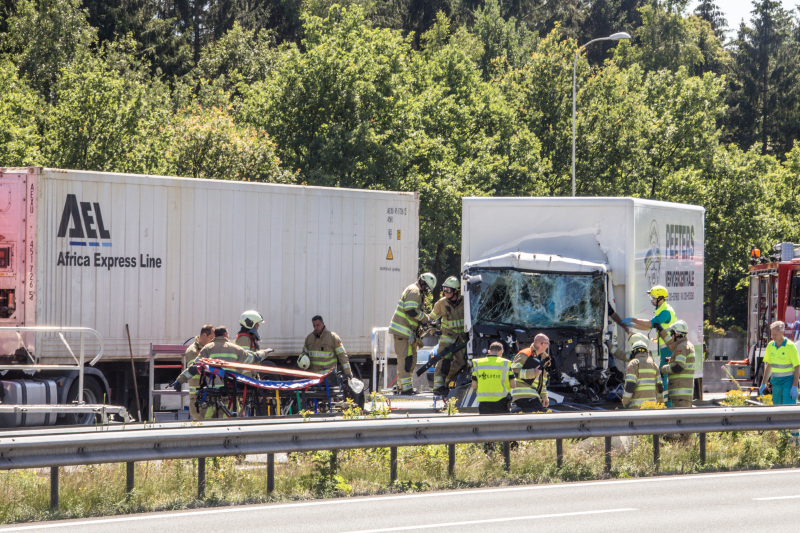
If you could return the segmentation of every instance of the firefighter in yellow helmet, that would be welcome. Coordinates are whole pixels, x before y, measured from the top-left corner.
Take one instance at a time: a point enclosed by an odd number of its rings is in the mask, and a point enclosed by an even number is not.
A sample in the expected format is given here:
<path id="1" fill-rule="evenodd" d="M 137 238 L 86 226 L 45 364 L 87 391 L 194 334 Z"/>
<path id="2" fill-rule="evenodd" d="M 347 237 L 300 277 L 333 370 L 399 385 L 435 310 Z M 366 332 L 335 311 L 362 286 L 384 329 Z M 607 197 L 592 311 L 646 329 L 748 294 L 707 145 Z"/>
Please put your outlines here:
<path id="1" fill-rule="evenodd" d="M 637 341 L 632 346 L 630 362 L 627 364 L 624 393 L 622 403 L 624 407 L 639 409 L 645 401 L 663 402 L 663 385 L 659 377 L 659 369 L 651 355 L 647 344 L 642 341 Z"/>
<path id="2" fill-rule="evenodd" d="M 655 309 L 653 318 L 649 320 L 645 319 L 629 318 L 622 319 L 622 324 L 626 326 L 631 326 L 637 329 L 646 331 L 658 327 L 667 329 L 673 325 L 677 319 L 677 317 L 673 309 L 667 302 L 668 296 L 668 292 L 666 288 L 660 285 L 652 286 L 648 292 L 651 302 Z M 672 353 L 663 339 L 660 337 L 657 339 L 659 360 L 655 361 L 659 366 L 666 364 L 668 359 Z M 668 390 L 668 376 L 663 374 L 662 379 L 665 391 Z M 668 394 L 665 396 L 668 408 L 673 406 Z"/>
<path id="3" fill-rule="evenodd" d="M 240 329 L 237 335 L 235 343 L 247 350 L 254 351 L 259 350 L 259 346 L 260 336 L 258 331 L 260 323 L 265 322 L 262 316 L 258 311 L 252 310 L 248 310 L 243 313 L 240 318 Z"/>
<path id="4" fill-rule="evenodd" d="M 466 339 L 466 334 L 464 330 L 464 300 L 460 292 L 460 283 L 457 277 L 451 276 L 443 284 L 443 296 L 434 306 L 431 318 L 435 320 L 441 319 L 441 334 L 437 349 L 437 354 L 455 344 L 462 344 Z M 465 354 L 467 350 L 463 349 L 455 353 L 449 354 L 437 363 L 434 373 L 434 393 L 444 398 L 448 394 L 450 384 L 466 364 Z"/>
<path id="5" fill-rule="evenodd" d="M 417 330 L 421 324 L 430 321 L 430 317 L 424 312 L 423 306 L 425 294 L 434 289 L 437 283 L 436 277 L 431 273 L 423 273 L 416 282 L 410 285 L 403 291 L 389 329 L 394 339 L 394 345 L 398 363 L 397 368 L 398 389 L 401 395 L 412 395 L 417 392 L 413 390 L 412 373 L 416 365 L 417 353 Z"/>
<path id="6" fill-rule="evenodd" d="M 669 329 L 660 329 L 659 334 L 672 352 L 668 362 L 662 362 L 660 373 L 669 376 L 669 398 L 675 408 L 688 408 L 692 407 L 694 387 L 694 377 L 696 361 L 694 345 L 687 340 L 688 326 L 684 320 L 676 320 Z"/>

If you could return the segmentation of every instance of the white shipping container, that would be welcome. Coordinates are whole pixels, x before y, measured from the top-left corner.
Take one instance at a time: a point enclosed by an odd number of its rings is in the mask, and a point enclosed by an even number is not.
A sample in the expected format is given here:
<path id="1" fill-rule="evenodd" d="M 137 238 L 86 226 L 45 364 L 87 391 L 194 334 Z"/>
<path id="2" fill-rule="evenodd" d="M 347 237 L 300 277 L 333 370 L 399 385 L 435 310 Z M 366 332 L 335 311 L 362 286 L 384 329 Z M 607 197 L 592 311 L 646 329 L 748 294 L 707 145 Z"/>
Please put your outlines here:
<path id="1" fill-rule="evenodd" d="M 311 316 L 322 315 L 328 327 L 339 334 L 350 354 L 369 354 L 372 327 L 388 325 L 397 303 L 394 297 L 416 278 L 418 259 L 418 194 L 374 191 L 34 168 L 0 170 L 0 306 L 5 301 L 9 316 L 0 317 L 0 325 L 88 326 L 97 330 L 105 340 L 104 361 L 129 359 L 125 325 L 129 324 L 134 356 L 146 357 L 151 344 L 179 344 L 196 335 L 203 324 L 226 325 L 235 338 L 240 314 L 246 309 L 258 309 L 266 319 L 260 330 L 262 347 L 273 347 L 279 355 L 297 355 L 311 329 Z M 37 334 L 34 348 L 42 363 L 73 363 L 58 336 Z M 0 354 L 13 354 L 19 345 L 16 337 L 3 336 Z M 2 250 L 8 249 L 9 259 L 5 265 Z M 97 349 L 87 342 L 87 354 Z"/>
<path id="2" fill-rule="evenodd" d="M 664 285 L 670 293 L 669 302 L 678 317 L 689 324 L 689 339 L 700 354 L 703 340 L 704 234 L 704 207 L 629 198 L 464 198 L 462 218 L 462 262 L 467 263 L 499 256 L 511 252 L 558 255 L 566 258 L 606 264 L 611 275 L 616 312 L 624 317 L 652 318 L 654 310 L 647 292 L 652 285 Z M 702 377 L 702 365 L 697 365 L 696 377 Z"/>

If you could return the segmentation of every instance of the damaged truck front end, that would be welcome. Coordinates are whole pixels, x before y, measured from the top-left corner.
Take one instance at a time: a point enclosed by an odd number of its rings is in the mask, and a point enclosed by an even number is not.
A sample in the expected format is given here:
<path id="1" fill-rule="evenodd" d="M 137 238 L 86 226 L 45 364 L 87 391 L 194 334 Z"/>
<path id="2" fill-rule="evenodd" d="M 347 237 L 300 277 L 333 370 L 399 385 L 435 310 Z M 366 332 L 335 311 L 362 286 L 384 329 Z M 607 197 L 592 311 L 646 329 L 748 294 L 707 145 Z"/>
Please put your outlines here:
<path id="1" fill-rule="evenodd" d="M 622 376 L 613 366 L 609 369 L 609 347 L 607 343 L 608 306 L 610 286 L 607 264 L 575 260 L 558 256 L 515 252 L 466 264 L 462 274 L 465 284 L 465 320 L 471 343 L 469 352 L 473 358 L 484 356 L 492 342 L 501 341 L 509 358 L 529 346 L 537 334 L 544 333 L 550 340 L 550 354 L 555 364 L 550 367 L 548 390 L 552 398 L 566 404 L 597 405 L 604 403 L 622 381 Z"/>

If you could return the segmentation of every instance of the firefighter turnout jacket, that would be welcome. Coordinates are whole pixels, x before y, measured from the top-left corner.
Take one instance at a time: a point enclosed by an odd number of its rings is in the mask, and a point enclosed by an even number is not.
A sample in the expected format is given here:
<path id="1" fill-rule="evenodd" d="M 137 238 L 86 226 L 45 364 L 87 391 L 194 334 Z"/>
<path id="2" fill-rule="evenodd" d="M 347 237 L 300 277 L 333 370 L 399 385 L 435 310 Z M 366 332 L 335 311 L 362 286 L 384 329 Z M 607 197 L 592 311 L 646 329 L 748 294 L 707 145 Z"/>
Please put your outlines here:
<path id="1" fill-rule="evenodd" d="M 670 400 L 687 400 L 691 402 L 693 398 L 695 365 L 695 349 L 685 336 L 674 340 L 665 329 L 659 334 L 671 351 L 669 363 L 662 359 L 661 373 L 669 376 L 668 393 Z"/>
<path id="2" fill-rule="evenodd" d="M 472 380 L 477 383 L 476 393 L 478 402 L 497 402 L 506 399 L 511 391 L 510 379 L 513 379 L 513 373 L 511 369 L 511 361 L 502 357 L 493 355 L 487 357 L 473 360 Z"/>
<path id="3" fill-rule="evenodd" d="M 447 298 L 443 297 L 435 303 L 430 319 L 435 320 L 441 318 L 441 335 L 439 340 L 438 351 L 440 352 L 453 344 L 466 340 L 466 335 L 464 329 L 464 300 L 462 296 L 454 303 Z M 446 358 L 452 358 L 451 354 Z"/>
<path id="4" fill-rule="evenodd" d="M 199 357 L 202 358 L 216 359 L 226 361 L 233 363 L 252 364 L 256 364 L 261 361 L 254 352 L 248 351 L 236 344 L 228 341 L 224 336 L 217 336 L 201 350 Z"/>
<path id="5" fill-rule="evenodd" d="M 428 318 L 423 309 L 423 293 L 419 281 L 408 286 L 403 292 L 394 315 L 391 322 L 390 329 L 393 335 L 409 339 L 416 338 L 416 331 L 420 323 L 424 321 Z"/>
<path id="6" fill-rule="evenodd" d="M 519 352 L 515 357 L 511 365 L 516 379 L 516 385 L 512 392 L 512 400 L 535 399 L 541 401 L 548 400 L 547 390 L 548 376 L 547 370 L 540 366 L 541 373 L 537 376 L 537 370 L 530 367 L 535 358 L 532 353 L 532 349 L 529 347 Z"/>
<path id="7" fill-rule="evenodd" d="M 663 403 L 663 386 L 660 376 L 659 370 L 651 355 L 647 353 L 638 356 L 630 361 L 627 366 L 625 387 L 625 391 L 622 400 L 623 406 L 633 408 L 639 409 L 644 402 L 650 401 Z"/>
<path id="8" fill-rule="evenodd" d="M 347 378 L 353 377 L 349 360 L 340 338 L 336 333 L 324 328 L 320 335 L 313 332 L 306 337 L 304 345 L 304 352 L 308 353 L 311 363 L 309 371 L 323 374 L 335 369 L 337 361 L 342 365 L 343 371 Z"/>
<path id="9" fill-rule="evenodd" d="M 179 376 L 178 381 L 180 383 L 188 382 L 189 386 L 189 392 L 192 394 L 196 394 L 200 383 L 200 377 L 199 373 L 190 374 L 189 369 L 193 363 L 194 363 L 203 347 L 199 341 L 199 337 L 196 337 L 193 343 L 185 352 L 186 370 Z"/>

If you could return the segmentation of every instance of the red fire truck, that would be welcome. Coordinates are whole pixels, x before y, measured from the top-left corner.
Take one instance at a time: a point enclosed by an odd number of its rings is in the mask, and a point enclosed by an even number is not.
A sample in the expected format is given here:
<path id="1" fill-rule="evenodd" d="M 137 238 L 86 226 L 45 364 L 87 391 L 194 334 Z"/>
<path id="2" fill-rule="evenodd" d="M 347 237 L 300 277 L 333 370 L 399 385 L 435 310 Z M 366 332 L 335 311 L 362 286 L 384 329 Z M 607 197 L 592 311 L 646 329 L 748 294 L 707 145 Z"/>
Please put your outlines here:
<path id="1" fill-rule="evenodd" d="M 800 341 L 800 316 L 797 311 L 800 306 L 800 245 L 789 243 L 780 243 L 775 245 L 773 255 L 763 258 L 759 249 L 752 250 L 749 271 L 749 291 L 746 365 L 750 367 L 751 375 L 755 377 L 754 384 L 760 384 L 763 373 L 762 357 L 770 340 L 769 325 L 778 319 L 786 323 L 785 337 L 794 342 Z"/>

